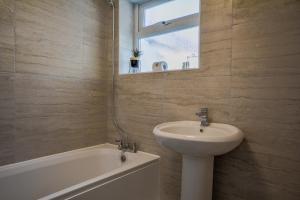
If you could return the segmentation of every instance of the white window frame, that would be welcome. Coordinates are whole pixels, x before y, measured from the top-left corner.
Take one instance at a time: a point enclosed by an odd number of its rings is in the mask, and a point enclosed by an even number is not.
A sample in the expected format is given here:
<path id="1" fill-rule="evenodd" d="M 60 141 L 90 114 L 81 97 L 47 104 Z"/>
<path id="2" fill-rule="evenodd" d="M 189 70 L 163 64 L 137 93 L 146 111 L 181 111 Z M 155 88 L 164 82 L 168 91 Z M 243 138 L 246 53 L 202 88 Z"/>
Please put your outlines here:
<path id="1" fill-rule="evenodd" d="M 157 6 L 157 5 L 165 3 L 172 0 L 150 0 L 145 3 L 137 4 L 135 6 L 134 10 L 135 14 L 134 41 L 133 47 L 136 48 L 140 49 L 140 41 L 141 39 L 159 35 L 168 33 L 182 30 L 194 27 L 199 26 L 200 22 L 200 7 L 199 9 L 199 13 L 197 13 L 166 21 L 160 22 L 153 24 L 154 25 L 145 26 L 145 10 L 149 8 Z M 201 1 L 202 0 L 199 0 L 199 6 Z M 198 38 L 200 35 L 199 33 Z M 199 50 L 200 52 L 200 47 Z"/>

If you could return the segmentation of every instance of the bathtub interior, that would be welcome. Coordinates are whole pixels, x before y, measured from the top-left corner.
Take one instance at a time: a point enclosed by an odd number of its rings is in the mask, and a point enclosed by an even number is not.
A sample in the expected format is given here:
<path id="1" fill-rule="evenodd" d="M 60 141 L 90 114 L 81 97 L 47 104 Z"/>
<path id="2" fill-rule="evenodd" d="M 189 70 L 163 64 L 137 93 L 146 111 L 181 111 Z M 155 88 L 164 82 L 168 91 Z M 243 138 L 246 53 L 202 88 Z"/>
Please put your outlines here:
<path id="1" fill-rule="evenodd" d="M 120 159 L 120 152 L 115 149 L 115 146 L 111 145 L 102 145 L 97 148 L 90 148 L 80 151 L 77 150 L 47 157 L 7 166 L 1 169 L 0 170 L 0 193 L 5 196 L 15 199 L 37 199 L 91 179 L 110 173 L 127 166 L 129 168 L 132 163 L 139 159 L 137 154 L 126 153 L 128 158 L 127 162 L 122 163 Z M 15 189 L 19 190 L 17 192 L 11 191 Z"/>

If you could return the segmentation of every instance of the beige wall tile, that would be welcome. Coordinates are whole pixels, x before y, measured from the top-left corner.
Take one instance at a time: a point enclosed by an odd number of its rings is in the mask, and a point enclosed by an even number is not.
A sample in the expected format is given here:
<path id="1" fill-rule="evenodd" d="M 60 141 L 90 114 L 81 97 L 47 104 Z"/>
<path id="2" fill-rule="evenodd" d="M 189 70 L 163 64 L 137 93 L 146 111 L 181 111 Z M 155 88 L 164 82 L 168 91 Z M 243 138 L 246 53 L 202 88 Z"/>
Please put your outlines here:
<path id="1" fill-rule="evenodd" d="M 299 119 L 300 114 L 299 105 L 299 47 L 299 2 L 294 0 L 288 1 L 283 0 L 267 1 L 219 0 L 202 0 L 201 26 L 201 69 L 188 71 L 132 75 L 123 76 L 118 78 L 118 94 L 117 108 L 121 126 L 127 130 L 130 138 L 138 141 L 141 149 L 161 155 L 162 159 L 161 168 L 161 200 L 169 200 L 180 199 L 180 192 L 181 160 L 179 155 L 157 145 L 151 131 L 157 123 L 178 120 L 197 120 L 194 114 L 200 107 L 209 106 L 210 119 L 215 122 L 228 123 L 238 126 L 246 133 L 246 139 L 240 147 L 225 156 L 216 157 L 215 168 L 213 199 L 231 200 L 274 199 L 297 199 L 299 195 L 299 182 L 300 178 L 299 169 Z M 108 137 L 111 142 L 117 135 L 112 128 Z M 295 177 L 290 177 L 291 172 Z"/>
<path id="2" fill-rule="evenodd" d="M 179 120 L 197 120 L 194 114 L 200 107 L 209 106 L 210 120 L 217 122 L 234 124 L 246 133 L 246 139 L 240 147 L 227 155 L 216 157 L 215 162 L 214 188 L 213 199 L 232 200 L 246 200 L 261 199 L 265 200 L 298 199 L 300 174 L 299 141 L 299 63 L 300 59 L 299 44 L 299 13 L 300 3 L 296 0 L 267 0 L 263 1 L 227 0 L 203 0 L 201 19 L 201 69 L 188 71 L 117 76 L 117 101 L 115 107 L 120 125 L 129 135 L 129 139 L 137 142 L 141 150 L 161 155 L 161 200 L 180 200 L 181 166 L 181 156 L 173 151 L 160 147 L 152 133 L 153 127 L 160 122 Z M 0 64 L 0 71 L 7 72 L 14 71 L 13 56 L 16 51 L 16 74 L 0 74 L 0 148 L 0 164 L 33 158 L 109 141 L 113 143 L 118 134 L 111 122 L 111 72 L 112 64 L 111 11 L 104 1 L 95 1 L 35 0 L 31 1 L 17 0 L 15 12 L 13 1 L 1 1 L 0 27 L 6 27 L 0 30 L 0 50 L 4 46 L 4 64 Z M 11 13 L 4 9 L 3 2 L 13 9 L 15 22 L 10 20 Z M 16 50 L 14 47 L 13 23 L 16 27 Z M 120 41 L 116 38 L 116 49 Z"/>
<path id="3" fill-rule="evenodd" d="M 104 1 L 75 1 L 57 0 L 53 1 L 41 0 L 27 1 L 23 0 L 11 1 L 1 0 L 0 5 L 1 12 L 0 17 L 0 72 L 11 71 L 16 73 L 0 75 L 0 165 L 5 164 L 98 144 L 106 142 L 107 112 L 107 79 L 109 71 L 107 65 L 107 51 L 106 46 L 108 10 Z M 16 64 L 12 61 L 16 51 Z M 14 26 L 16 33 L 14 38 Z"/>
<path id="4" fill-rule="evenodd" d="M 8 164 L 9 163 L 14 162 L 14 156 L 13 152 L 14 142 L 14 118 L 15 112 L 13 104 L 14 99 L 13 98 L 13 74 L 1 74 L 0 72 L 0 165 Z"/>
<path id="5" fill-rule="evenodd" d="M 1 1 L 0 2 L 0 72 L 13 72 L 14 70 L 14 47 L 15 43 L 14 36 L 14 1 L 3 0 Z"/>

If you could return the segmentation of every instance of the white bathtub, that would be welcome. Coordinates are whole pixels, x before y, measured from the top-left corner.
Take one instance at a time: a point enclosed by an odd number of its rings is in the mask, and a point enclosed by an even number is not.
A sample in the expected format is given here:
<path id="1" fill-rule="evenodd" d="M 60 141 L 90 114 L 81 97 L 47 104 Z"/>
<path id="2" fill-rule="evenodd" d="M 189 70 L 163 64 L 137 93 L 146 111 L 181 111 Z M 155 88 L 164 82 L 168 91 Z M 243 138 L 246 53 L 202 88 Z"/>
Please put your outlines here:
<path id="1" fill-rule="evenodd" d="M 39 199 L 43 200 L 54 199 L 65 199 L 104 200 L 159 200 L 159 156 L 141 152 L 135 153 L 125 153 L 127 161 L 123 163 L 120 160 L 120 152 L 115 145 L 107 144 L 99 145 L 58 154 L 0 167 L 0 200 L 28 200 Z"/>

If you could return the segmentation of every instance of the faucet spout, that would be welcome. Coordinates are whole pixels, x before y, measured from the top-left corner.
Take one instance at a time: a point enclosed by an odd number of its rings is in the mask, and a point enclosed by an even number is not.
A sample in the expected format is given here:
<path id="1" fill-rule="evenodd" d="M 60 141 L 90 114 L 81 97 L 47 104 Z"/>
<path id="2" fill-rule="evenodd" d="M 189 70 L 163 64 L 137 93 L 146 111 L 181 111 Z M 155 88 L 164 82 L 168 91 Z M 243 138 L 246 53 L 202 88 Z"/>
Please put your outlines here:
<path id="1" fill-rule="evenodd" d="M 126 139 L 125 141 L 122 137 L 121 139 L 117 139 L 115 140 L 118 144 L 118 149 L 124 152 L 129 152 L 136 153 L 137 151 L 137 144 L 135 142 L 131 143 L 129 143 Z"/>
<path id="2" fill-rule="evenodd" d="M 208 108 L 201 108 L 199 113 L 198 111 L 196 114 L 199 118 L 200 120 L 201 126 L 205 127 L 209 126 L 208 113 Z"/>

